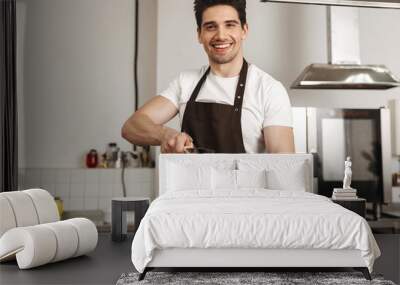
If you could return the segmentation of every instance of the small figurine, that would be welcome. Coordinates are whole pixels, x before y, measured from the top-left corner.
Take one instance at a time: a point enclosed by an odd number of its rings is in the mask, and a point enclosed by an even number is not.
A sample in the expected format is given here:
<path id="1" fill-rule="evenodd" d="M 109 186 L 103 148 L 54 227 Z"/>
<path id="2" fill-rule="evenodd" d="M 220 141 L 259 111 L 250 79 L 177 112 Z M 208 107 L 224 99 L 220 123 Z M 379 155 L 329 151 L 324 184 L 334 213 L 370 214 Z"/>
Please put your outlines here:
<path id="1" fill-rule="evenodd" d="M 345 163 L 345 167 L 344 174 L 345 176 L 343 182 L 343 189 L 353 189 L 349 186 L 351 185 L 352 175 L 352 168 L 351 170 L 352 165 L 351 158 L 349 157 L 347 157 Z"/>

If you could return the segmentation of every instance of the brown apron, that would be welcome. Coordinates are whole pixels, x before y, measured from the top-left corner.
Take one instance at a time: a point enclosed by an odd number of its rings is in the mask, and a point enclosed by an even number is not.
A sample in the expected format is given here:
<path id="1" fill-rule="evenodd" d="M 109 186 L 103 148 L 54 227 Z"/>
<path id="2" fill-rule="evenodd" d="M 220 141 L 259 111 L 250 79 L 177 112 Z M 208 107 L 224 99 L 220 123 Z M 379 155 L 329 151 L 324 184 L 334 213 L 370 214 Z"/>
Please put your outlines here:
<path id="1" fill-rule="evenodd" d="M 241 125 L 241 117 L 243 98 L 245 89 L 248 65 L 244 59 L 240 73 L 235 95 L 234 106 L 223 104 L 199 102 L 195 101 L 203 84 L 204 84 L 210 71 L 209 67 L 196 86 L 186 106 L 182 122 L 182 131 L 192 136 L 195 147 L 199 147 L 213 150 L 217 153 L 246 153 L 244 146 Z"/>

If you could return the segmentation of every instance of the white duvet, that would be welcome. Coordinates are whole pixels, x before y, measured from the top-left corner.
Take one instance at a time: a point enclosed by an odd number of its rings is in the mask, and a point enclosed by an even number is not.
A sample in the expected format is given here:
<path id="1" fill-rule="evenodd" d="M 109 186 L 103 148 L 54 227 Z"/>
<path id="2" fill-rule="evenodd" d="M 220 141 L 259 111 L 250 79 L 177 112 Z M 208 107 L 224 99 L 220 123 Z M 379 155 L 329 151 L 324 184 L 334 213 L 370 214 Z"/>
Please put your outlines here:
<path id="1" fill-rule="evenodd" d="M 365 219 L 354 213 L 332 202 L 328 198 L 305 192 L 252 189 L 211 193 L 192 191 L 170 192 L 159 197 L 152 204 L 141 222 L 132 244 L 132 261 L 136 269 L 141 273 L 152 258 L 155 249 L 176 248 L 271 248 L 278 249 L 282 248 L 301 249 L 359 249 L 367 267 L 372 272 L 374 260 L 380 256 L 380 252 L 369 226 Z"/>

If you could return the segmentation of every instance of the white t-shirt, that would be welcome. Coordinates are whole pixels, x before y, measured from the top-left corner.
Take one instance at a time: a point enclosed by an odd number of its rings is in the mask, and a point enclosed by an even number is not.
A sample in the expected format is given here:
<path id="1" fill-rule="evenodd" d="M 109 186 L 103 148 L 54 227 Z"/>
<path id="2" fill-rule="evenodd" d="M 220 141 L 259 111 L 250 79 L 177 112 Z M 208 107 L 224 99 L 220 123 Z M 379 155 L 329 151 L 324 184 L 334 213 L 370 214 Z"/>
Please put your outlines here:
<path id="1" fill-rule="evenodd" d="M 245 91 L 242 108 L 241 123 L 244 147 L 247 153 L 260 153 L 265 152 L 265 145 L 262 131 L 264 127 L 271 126 L 285 126 L 292 127 L 292 114 L 291 107 L 288 95 L 282 84 L 260 69 L 253 64 L 249 64 Z M 179 109 L 180 126 L 182 122 L 186 104 L 197 84 L 209 66 L 205 66 L 198 70 L 192 70 L 181 72 L 177 78 L 172 82 L 167 89 L 159 94 L 169 100 Z M 234 105 L 234 98 L 239 76 L 226 78 L 215 75 L 211 70 L 197 97 L 196 102 L 207 102 Z"/>

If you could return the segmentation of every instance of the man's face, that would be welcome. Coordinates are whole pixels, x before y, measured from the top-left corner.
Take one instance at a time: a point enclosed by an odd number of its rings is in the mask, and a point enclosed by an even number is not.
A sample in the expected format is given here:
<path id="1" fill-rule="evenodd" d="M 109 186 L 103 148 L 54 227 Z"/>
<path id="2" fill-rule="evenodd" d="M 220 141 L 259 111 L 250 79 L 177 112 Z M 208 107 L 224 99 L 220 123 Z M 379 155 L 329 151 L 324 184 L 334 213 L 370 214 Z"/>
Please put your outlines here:
<path id="1" fill-rule="evenodd" d="M 206 9 L 203 13 L 201 27 L 198 31 L 198 35 L 199 41 L 203 46 L 210 60 L 211 61 L 218 64 L 225 64 L 230 62 L 238 56 L 241 51 L 242 42 L 246 37 L 248 30 L 247 23 L 242 28 L 238 13 L 235 8 L 228 5 L 217 5 Z"/>

